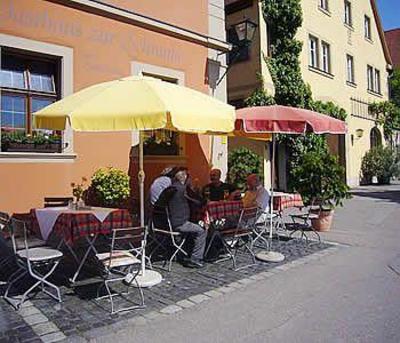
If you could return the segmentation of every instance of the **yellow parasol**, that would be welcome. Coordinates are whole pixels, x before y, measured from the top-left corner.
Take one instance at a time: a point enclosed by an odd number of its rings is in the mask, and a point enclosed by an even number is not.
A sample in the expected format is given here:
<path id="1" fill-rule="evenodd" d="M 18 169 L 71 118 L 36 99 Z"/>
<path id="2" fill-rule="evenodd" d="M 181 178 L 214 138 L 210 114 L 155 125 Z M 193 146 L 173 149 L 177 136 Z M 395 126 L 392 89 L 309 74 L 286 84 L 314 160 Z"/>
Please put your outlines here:
<path id="1" fill-rule="evenodd" d="M 234 131 L 235 115 L 235 108 L 203 93 L 178 85 L 153 78 L 133 76 L 90 86 L 42 109 L 34 114 L 34 125 L 40 129 L 63 130 L 69 126 L 73 129 L 79 131 L 114 131 L 167 129 L 191 133 L 228 133 Z M 144 184 L 143 157 L 143 140 L 140 134 L 139 147 L 139 163 L 140 213 L 141 225 L 144 226 Z M 143 287 L 147 281 L 144 277 L 144 254 L 143 252 L 142 267 Z M 151 280 L 146 285 L 154 285 L 157 281 Z"/>

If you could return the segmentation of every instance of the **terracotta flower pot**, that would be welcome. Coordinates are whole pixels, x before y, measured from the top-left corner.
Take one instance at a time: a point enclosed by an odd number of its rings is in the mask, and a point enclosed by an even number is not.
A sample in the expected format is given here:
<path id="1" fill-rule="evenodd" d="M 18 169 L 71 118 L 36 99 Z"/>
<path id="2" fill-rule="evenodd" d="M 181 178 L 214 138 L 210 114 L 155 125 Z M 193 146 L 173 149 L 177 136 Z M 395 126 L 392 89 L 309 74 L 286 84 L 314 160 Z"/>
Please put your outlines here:
<path id="1" fill-rule="evenodd" d="M 317 219 L 313 219 L 311 220 L 312 224 L 312 227 L 317 231 L 329 231 L 331 227 L 333 219 L 334 210 L 322 210 L 319 214 L 319 218 Z"/>

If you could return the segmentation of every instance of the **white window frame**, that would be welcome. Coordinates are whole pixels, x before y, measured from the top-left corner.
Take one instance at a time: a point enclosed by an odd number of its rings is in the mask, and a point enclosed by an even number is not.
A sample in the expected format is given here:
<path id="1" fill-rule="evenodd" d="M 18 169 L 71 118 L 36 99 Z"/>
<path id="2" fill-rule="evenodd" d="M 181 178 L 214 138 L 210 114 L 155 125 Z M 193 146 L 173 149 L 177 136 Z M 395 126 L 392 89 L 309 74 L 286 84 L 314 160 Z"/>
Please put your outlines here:
<path id="1" fill-rule="evenodd" d="M 379 71 L 376 67 L 374 70 L 374 81 L 373 79 L 374 85 L 374 90 L 376 93 L 381 94 L 381 86 L 380 69 Z"/>
<path id="2" fill-rule="evenodd" d="M 374 69 L 371 65 L 367 65 L 367 89 L 370 91 L 374 91 Z"/>
<path id="3" fill-rule="evenodd" d="M 369 16 L 365 15 L 364 16 L 364 37 L 368 40 L 372 40 L 371 23 L 371 18 Z"/>
<path id="4" fill-rule="evenodd" d="M 352 3 L 348 0 L 344 0 L 344 23 L 349 26 L 351 27 L 353 26 L 352 15 Z"/>
<path id="5" fill-rule="evenodd" d="M 322 71 L 326 72 L 327 73 L 331 73 L 331 53 L 330 44 L 324 41 L 321 41 L 321 63 Z"/>
<path id="6" fill-rule="evenodd" d="M 309 66 L 314 68 L 319 69 L 319 64 L 320 66 L 319 59 L 319 39 L 316 37 L 312 35 L 309 35 Z"/>
<path id="7" fill-rule="evenodd" d="M 329 12 L 329 0 L 319 0 L 319 5 L 320 9 L 324 10 L 325 11 Z"/>
<path id="8" fill-rule="evenodd" d="M 1 47 L 13 48 L 35 53 L 50 55 L 61 59 L 61 85 L 60 96 L 62 98 L 73 93 L 73 49 L 69 47 L 38 41 L 0 33 L 0 57 L 1 55 Z M 73 153 L 73 130 L 68 126 L 63 132 L 63 142 L 66 146 L 62 153 L 24 153 L 12 152 L 10 153 L 0 152 L 1 158 L 1 162 L 17 161 L 22 163 L 31 162 L 35 163 L 43 161 L 44 162 L 69 162 L 65 160 L 73 159 L 77 156 Z"/>
<path id="9" fill-rule="evenodd" d="M 348 54 L 346 54 L 346 70 L 347 82 L 354 84 L 355 84 L 354 59 L 354 58 L 352 55 Z"/>

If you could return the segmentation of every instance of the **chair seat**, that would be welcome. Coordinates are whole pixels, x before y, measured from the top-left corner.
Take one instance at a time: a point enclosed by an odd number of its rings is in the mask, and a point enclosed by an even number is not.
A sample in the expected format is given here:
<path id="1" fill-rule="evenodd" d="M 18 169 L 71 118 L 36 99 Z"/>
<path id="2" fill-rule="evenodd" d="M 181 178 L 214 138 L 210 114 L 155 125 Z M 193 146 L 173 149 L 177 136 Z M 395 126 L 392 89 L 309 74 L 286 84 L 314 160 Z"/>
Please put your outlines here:
<path id="1" fill-rule="evenodd" d="M 35 248 L 30 248 L 28 249 L 29 257 L 29 261 L 34 262 L 38 262 L 60 258 L 64 255 L 58 250 L 49 248 L 37 247 Z M 17 252 L 17 253 L 21 258 L 28 259 L 27 253 L 26 249 L 23 249 Z"/>
<path id="2" fill-rule="evenodd" d="M 287 223 L 285 226 L 287 231 L 313 231 L 312 226 L 307 224 L 301 223 Z"/>
<path id="3" fill-rule="evenodd" d="M 293 218 L 301 219 L 305 220 L 310 219 L 318 219 L 320 215 L 312 213 L 308 214 L 309 213 L 305 213 L 303 214 L 295 214 L 289 215 Z"/>
<path id="4" fill-rule="evenodd" d="M 140 264 L 141 260 L 136 257 L 128 251 L 126 250 L 121 250 L 117 251 L 114 251 L 111 257 L 111 264 L 110 261 L 110 252 L 108 252 L 96 254 L 96 256 L 103 264 L 104 265 L 110 268 L 112 268 L 126 266 L 134 264 Z"/>
<path id="5" fill-rule="evenodd" d="M 169 235 L 178 236 L 182 234 L 179 232 L 166 230 L 155 228 L 151 229 L 156 233 L 164 234 Z"/>
<path id="6" fill-rule="evenodd" d="M 240 237 L 247 236 L 252 234 L 252 231 L 247 229 L 241 229 L 234 228 L 230 229 L 224 229 L 220 231 L 223 236 L 227 237 L 231 237 L 235 236 L 236 237 Z"/>

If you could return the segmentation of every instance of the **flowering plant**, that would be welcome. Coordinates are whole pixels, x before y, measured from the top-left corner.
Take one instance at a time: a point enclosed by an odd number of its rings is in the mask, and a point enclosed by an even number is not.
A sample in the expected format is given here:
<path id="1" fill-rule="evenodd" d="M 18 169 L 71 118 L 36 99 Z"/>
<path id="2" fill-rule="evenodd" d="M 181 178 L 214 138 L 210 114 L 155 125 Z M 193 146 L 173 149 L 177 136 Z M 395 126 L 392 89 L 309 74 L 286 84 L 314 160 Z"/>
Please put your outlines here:
<path id="1" fill-rule="evenodd" d="M 82 177 L 82 179 L 81 183 L 71 183 L 72 191 L 73 196 L 75 196 L 77 201 L 80 201 L 83 196 L 84 192 L 85 192 L 84 185 L 87 181 L 88 180 L 84 177 Z"/>

